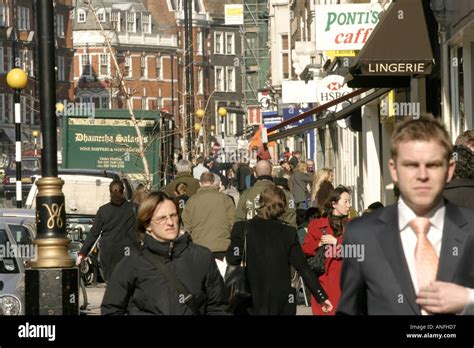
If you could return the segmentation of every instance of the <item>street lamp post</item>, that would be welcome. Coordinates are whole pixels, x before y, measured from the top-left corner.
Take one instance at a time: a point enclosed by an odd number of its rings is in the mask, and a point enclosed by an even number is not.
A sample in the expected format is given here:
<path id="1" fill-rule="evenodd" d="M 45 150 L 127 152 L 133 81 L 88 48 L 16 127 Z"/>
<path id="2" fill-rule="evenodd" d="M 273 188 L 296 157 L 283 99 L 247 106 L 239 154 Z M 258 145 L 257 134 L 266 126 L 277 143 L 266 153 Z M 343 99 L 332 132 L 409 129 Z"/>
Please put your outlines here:
<path id="1" fill-rule="evenodd" d="M 32 133 L 32 134 L 34 138 L 34 156 L 38 156 L 37 147 L 37 139 L 39 135 L 39 131 L 35 130 Z"/>
<path id="2" fill-rule="evenodd" d="M 58 173 L 57 156 L 57 119 L 55 113 L 56 94 L 55 67 L 55 52 L 54 9 L 52 0 L 37 0 L 39 73 L 38 75 L 40 98 L 41 132 L 43 136 L 43 145 L 41 158 L 42 168 L 42 178 L 35 181 L 38 188 L 38 193 L 36 199 L 37 235 L 33 243 L 37 247 L 36 260 L 31 263 L 31 269 L 25 269 L 25 315 L 75 315 L 79 313 L 78 298 L 78 284 L 79 276 L 78 269 L 74 267 L 75 262 L 69 255 L 68 250 L 69 240 L 67 236 L 66 227 L 65 199 L 62 189 L 64 181 L 57 177 Z"/>
<path id="3" fill-rule="evenodd" d="M 222 142 L 221 146 L 222 152 L 222 163 L 225 163 L 226 159 L 225 152 L 225 124 L 224 120 L 227 114 L 227 109 L 223 107 L 221 107 L 218 109 L 218 113 L 221 118 L 221 130 Z"/>
<path id="4" fill-rule="evenodd" d="M 21 117 L 20 94 L 22 89 L 26 87 L 28 80 L 28 76 L 22 69 L 18 68 L 13 68 L 7 75 L 7 83 L 10 88 L 14 89 L 15 115 L 15 142 L 16 176 L 16 202 L 17 208 L 22 208 L 22 192 L 21 169 Z"/>

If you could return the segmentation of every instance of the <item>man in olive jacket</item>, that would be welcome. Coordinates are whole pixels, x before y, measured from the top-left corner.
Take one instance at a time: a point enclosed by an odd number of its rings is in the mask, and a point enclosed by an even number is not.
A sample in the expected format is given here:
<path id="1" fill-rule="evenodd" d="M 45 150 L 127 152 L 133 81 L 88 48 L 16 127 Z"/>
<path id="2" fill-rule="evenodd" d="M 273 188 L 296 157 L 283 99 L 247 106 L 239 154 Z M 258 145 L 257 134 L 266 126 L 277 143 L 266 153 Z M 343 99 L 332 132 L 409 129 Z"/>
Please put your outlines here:
<path id="1" fill-rule="evenodd" d="M 201 174 L 200 184 L 201 186 L 197 193 L 188 200 L 182 214 L 182 220 L 186 229 L 190 234 L 194 243 L 209 248 L 213 253 L 215 258 L 222 260 L 230 243 L 230 236 L 232 227 L 234 222 L 235 206 L 231 198 L 227 195 L 218 191 L 214 184 L 215 177 L 213 173 L 206 172 Z"/>
<path id="2" fill-rule="evenodd" d="M 199 180 L 195 179 L 191 174 L 192 170 L 192 164 L 188 160 L 182 159 L 177 164 L 177 174 L 174 180 L 165 187 L 164 191 L 171 197 L 177 196 L 175 195 L 176 186 L 180 183 L 185 183 L 188 188 L 188 195 L 191 196 L 196 193 L 200 186 L 199 184 Z"/>
<path id="3" fill-rule="evenodd" d="M 264 191 L 268 186 L 275 185 L 271 176 L 272 170 L 272 164 L 268 161 L 262 160 L 257 162 L 256 168 L 257 180 L 254 185 L 246 190 L 241 194 L 235 214 L 235 221 L 243 221 L 252 219 L 256 214 L 256 210 L 259 205 L 260 193 Z M 296 222 L 296 215 L 294 199 L 288 191 L 284 190 L 286 198 L 288 204 L 288 208 L 281 218 L 281 220 L 292 226 L 297 227 Z"/>

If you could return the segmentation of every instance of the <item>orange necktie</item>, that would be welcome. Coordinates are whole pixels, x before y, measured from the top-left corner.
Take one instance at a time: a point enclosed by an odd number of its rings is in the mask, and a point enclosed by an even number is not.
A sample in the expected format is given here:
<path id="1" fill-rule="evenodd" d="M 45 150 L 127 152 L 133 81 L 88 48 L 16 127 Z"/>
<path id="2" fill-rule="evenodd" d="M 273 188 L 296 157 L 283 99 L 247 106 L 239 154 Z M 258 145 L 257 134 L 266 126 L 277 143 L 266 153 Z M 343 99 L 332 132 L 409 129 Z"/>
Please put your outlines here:
<path id="1" fill-rule="evenodd" d="M 415 263 L 419 289 L 430 284 L 431 282 L 435 281 L 437 272 L 439 259 L 433 246 L 427 237 L 430 226 L 430 222 L 428 218 L 424 217 L 418 217 L 413 220 L 409 224 L 417 236 L 417 242 L 415 250 Z"/>

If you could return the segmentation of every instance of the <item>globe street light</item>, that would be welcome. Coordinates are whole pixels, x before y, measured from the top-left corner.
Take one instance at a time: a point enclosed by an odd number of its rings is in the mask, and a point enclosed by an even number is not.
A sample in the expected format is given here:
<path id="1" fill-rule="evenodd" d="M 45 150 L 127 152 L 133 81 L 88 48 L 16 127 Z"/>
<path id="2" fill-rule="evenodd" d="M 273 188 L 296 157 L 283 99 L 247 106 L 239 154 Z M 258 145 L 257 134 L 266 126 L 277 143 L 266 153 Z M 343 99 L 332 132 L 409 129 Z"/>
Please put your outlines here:
<path id="1" fill-rule="evenodd" d="M 14 89 L 15 115 L 15 131 L 16 135 L 15 140 L 15 149 L 16 157 L 15 155 L 16 165 L 16 200 L 17 208 L 22 208 L 22 192 L 21 169 L 21 117 L 20 94 L 22 89 L 26 87 L 28 81 L 28 77 L 26 73 L 22 69 L 18 68 L 13 68 L 7 75 L 6 82 L 10 88 Z"/>

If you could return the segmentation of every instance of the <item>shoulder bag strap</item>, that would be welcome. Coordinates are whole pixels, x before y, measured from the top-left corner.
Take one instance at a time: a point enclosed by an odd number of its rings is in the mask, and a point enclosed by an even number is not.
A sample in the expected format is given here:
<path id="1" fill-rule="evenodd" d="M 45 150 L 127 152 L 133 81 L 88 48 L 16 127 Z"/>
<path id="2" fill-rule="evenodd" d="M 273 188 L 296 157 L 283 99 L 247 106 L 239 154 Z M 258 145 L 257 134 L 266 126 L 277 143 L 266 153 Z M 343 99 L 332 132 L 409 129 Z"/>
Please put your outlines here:
<path id="1" fill-rule="evenodd" d="M 174 272 L 162 262 L 158 256 L 150 252 L 148 249 L 144 248 L 142 251 L 146 259 L 154 265 L 167 277 L 170 282 L 175 288 L 179 295 L 184 295 L 184 301 L 195 315 L 201 315 L 193 296 L 183 283 L 179 280 Z"/>

